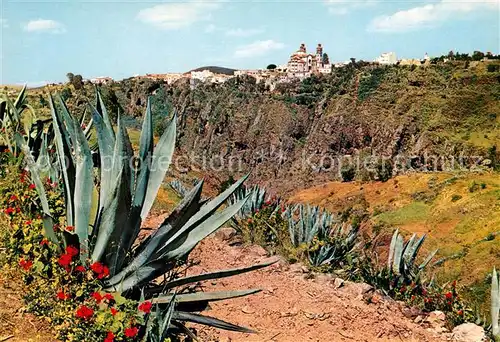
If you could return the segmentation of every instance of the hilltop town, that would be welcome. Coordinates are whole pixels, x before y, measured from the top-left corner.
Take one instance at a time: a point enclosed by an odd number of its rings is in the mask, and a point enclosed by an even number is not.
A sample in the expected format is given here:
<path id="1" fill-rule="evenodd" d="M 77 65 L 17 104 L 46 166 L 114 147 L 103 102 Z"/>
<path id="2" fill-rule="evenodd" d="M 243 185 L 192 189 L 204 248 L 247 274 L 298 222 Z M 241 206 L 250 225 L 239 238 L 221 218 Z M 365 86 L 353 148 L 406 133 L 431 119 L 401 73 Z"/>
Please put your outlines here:
<path id="1" fill-rule="evenodd" d="M 249 76 L 255 78 L 256 83 L 264 82 L 264 86 L 272 91 L 279 83 L 287 83 L 297 80 L 303 80 L 313 75 L 330 74 L 334 68 L 342 68 L 356 61 L 354 57 L 347 61 L 335 62 L 331 61 L 329 55 L 325 52 L 322 44 L 318 43 L 314 53 L 309 52 L 306 46 L 303 42 L 296 51 L 291 54 L 287 62 L 279 65 L 271 64 L 266 68 L 256 69 L 242 69 L 238 70 L 216 67 L 204 67 L 182 73 L 172 73 L 137 75 L 133 76 L 133 78 L 151 79 L 157 81 L 161 81 L 171 84 L 182 79 L 188 79 L 193 89 L 199 84 L 206 83 L 221 84 L 234 77 Z M 402 65 L 426 66 L 438 59 L 443 62 L 447 62 L 449 58 L 431 58 L 426 52 L 421 59 L 411 58 L 401 58 L 400 60 L 395 52 L 385 52 L 370 62 L 364 62 L 375 66 Z M 107 84 L 114 81 L 111 77 L 98 77 L 86 80 L 94 84 Z M 489 53 L 482 56 L 481 60 L 486 62 L 494 56 Z"/>

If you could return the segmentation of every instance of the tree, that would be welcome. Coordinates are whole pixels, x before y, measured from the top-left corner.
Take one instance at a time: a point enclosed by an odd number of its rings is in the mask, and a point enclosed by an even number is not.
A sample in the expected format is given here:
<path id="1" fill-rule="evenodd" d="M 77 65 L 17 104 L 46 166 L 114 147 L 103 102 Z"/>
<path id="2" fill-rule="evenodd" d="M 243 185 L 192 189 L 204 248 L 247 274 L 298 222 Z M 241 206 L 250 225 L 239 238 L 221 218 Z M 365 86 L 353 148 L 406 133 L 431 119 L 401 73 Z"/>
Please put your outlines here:
<path id="1" fill-rule="evenodd" d="M 352 64 L 355 64 L 356 62 L 356 58 L 350 58 Z"/>
<path id="2" fill-rule="evenodd" d="M 74 75 L 73 80 L 72 79 L 71 83 L 77 90 L 82 89 L 84 85 L 83 82 L 83 78 L 82 76 L 78 74 L 79 75 Z"/>
<path id="3" fill-rule="evenodd" d="M 341 168 L 341 177 L 343 182 L 349 182 L 353 180 L 355 178 L 356 174 L 356 170 L 354 166 L 355 165 L 348 165 Z"/>
<path id="4" fill-rule="evenodd" d="M 322 63 L 326 65 L 327 64 L 329 64 L 329 57 L 327 53 L 324 53 L 322 57 Z"/>
<path id="5" fill-rule="evenodd" d="M 69 72 L 66 76 L 67 76 L 69 82 L 72 83 L 75 75 L 73 73 Z"/>
<path id="6" fill-rule="evenodd" d="M 454 51 L 452 50 L 450 50 L 448 54 L 448 58 L 451 59 L 453 59 L 455 55 Z"/>
<path id="7" fill-rule="evenodd" d="M 485 56 L 485 54 L 483 52 L 479 51 L 474 51 L 472 57 L 472 58 L 474 61 L 478 61 L 482 60 Z"/>
<path id="8" fill-rule="evenodd" d="M 270 64 L 267 66 L 267 70 L 274 70 L 278 67 L 274 64 Z"/>

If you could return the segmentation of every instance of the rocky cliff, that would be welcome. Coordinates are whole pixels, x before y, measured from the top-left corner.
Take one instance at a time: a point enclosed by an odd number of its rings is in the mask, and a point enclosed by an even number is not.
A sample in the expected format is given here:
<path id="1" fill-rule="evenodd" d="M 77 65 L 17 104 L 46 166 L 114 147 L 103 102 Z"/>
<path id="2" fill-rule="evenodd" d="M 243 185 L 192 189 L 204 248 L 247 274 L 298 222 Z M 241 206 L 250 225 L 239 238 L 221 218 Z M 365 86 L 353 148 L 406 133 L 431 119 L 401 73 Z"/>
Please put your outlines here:
<path id="1" fill-rule="evenodd" d="M 469 167 L 478 162 L 491 167 L 499 160 L 496 147 L 500 147 L 500 72 L 488 72 L 487 63 L 468 64 L 458 62 L 423 67 L 378 67 L 357 64 L 334 70 L 331 75 L 280 85 L 272 92 L 251 78 L 235 78 L 221 85 L 200 85 L 192 90 L 188 82 L 179 82 L 171 86 L 148 80 L 132 79 L 116 83 L 112 87 L 123 107 L 132 115 L 142 114 L 148 95 L 154 94 L 153 109 L 161 110 L 175 108 L 178 112 L 180 127 L 178 147 L 184 165 L 198 165 L 224 177 L 231 173 L 241 173 L 251 171 L 253 180 L 285 192 L 340 177 L 339 169 L 350 163 L 356 166 L 356 178 L 378 178 L 373 169 L 381 158 L 387 158 L 393 166 L 394 173 L 413 168 L 438 170 L 450 167 L 452 156 L 463 165 Z"/>

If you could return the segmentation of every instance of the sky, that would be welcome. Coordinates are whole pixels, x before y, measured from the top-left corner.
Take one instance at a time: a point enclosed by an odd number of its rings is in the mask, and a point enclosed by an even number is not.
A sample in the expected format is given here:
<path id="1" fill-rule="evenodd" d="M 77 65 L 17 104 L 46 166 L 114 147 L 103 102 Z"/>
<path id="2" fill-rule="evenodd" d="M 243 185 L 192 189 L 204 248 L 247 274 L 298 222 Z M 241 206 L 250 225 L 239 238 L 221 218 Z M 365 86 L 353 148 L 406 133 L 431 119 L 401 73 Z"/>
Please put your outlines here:
<path id="1" fill-rule="evenodd" d="M 185 72 L 201 66 L 214 65 L 243 69 L 264 68 L 269 64 L 284 64 L 301 43 L 305 43 L 309 51 L 315 51 L 316 43 L 321 43 L 332 61 L 345 61 L 352 57 L 365 60 L 373 60 L 383 52 L 394 51 L 399 58 L 422 58 L 425 53 L 436 57 L 451 50 L 471 53 L 476 50 L 498 54 L 500 49 L 500 0 L 360 0 L 270 1 L 202 0 L 192 1 L 86 0 L 0 0 L 0 25 L 1 35 L 0 84 L 36 84 L 64 81 L 68 72 L 81 75 L 85 78 L 108 76 L 118 79 L 149 73 Z"/>

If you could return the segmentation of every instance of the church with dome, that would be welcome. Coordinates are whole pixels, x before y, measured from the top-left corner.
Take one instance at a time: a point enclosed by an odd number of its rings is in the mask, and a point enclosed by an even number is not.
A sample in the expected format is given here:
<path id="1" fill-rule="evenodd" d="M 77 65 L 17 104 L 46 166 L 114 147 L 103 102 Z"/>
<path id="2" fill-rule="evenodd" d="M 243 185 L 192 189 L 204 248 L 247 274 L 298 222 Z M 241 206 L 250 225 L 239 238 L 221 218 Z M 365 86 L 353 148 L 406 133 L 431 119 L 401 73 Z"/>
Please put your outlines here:
<path id="1" fill-rule="evenodd" d="M 302 43 L 299 48 L 300 49 L 291 55 L 287 65 L 287 69 L 288 77 L 304 79 L 314 74 L 329 74 L 332 69 L 332 65 L 327 54 L 323 52 L 323 48 L 321 44 L 318 44 L 316 48 L 316 54 L 307 53 L 306 45 Z"/>

